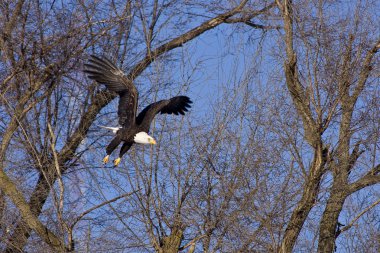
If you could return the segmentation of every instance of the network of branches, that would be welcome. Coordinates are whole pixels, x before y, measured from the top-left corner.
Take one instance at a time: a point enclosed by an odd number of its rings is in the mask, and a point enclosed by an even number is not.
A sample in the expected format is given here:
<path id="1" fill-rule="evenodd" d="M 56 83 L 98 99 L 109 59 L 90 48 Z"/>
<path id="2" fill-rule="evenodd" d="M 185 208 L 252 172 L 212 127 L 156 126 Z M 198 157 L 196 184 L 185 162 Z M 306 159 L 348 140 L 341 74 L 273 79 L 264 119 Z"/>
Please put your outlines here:
<path id="1" fill-rule="evenodd" d="M 243 0 L 236 1 L 138 0 L 64 0 L 2 0 L 0 7 L 0 252 L 259 252 L 379 252 L 380 246 L 380 161 L 379 157 L 380 139 L 380 28 L 378 24 L 379 1 Z M 152 102 L 182 94 L 192 98 L 192 109 L 185 116 L 157 115 L 149 133 L 158 141 L 156 146 L 133 145 L 118 167 L 101 163 L 113 134 L 98 126 L 117 126 L 118 95 L 86 77 L 83 67 L 90 55 L 106 56 L 122 69 L 139 91 L 139 111 Z"/>

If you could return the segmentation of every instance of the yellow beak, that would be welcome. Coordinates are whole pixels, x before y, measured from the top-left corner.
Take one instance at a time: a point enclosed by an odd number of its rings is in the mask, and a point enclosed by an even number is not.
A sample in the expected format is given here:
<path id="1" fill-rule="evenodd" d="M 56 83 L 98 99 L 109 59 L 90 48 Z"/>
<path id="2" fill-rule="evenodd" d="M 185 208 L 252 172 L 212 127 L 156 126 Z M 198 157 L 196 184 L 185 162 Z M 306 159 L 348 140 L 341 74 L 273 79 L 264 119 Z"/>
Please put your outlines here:
<path id="1" fill-rule="evenodd" d="M 155 145 L 157 144 L 155 140 L 154 139 L 150 139 L 149 142 L 150 144 Z"/>

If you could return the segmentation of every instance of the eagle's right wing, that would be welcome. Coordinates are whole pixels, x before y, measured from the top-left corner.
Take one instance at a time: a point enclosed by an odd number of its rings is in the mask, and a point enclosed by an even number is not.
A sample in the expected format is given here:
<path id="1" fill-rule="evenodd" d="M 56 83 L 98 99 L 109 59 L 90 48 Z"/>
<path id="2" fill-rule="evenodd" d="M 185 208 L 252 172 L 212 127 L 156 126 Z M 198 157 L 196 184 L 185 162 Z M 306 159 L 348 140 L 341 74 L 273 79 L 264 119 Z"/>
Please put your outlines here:
<path id="1" fill-rule="evenodd" d="M 138 93 L 136 88 L 132 82 L 126 76 L 121 69 L 117 68 L 110 60 L 105 57 L 101 58 L 93 55 L 91 55 L 88 63 L 84 64 L 85 67 L 84 72 L 87 73 L 89 78 L 94 80 L 101 84 L 103 84 L 111 91 L 117 92 L 120 97 L 119 101 L 118 110 L 119 124 L 124 127 L 127 127 L 131 125 L 135 124 L 137 106 L 138 98 Z"/>

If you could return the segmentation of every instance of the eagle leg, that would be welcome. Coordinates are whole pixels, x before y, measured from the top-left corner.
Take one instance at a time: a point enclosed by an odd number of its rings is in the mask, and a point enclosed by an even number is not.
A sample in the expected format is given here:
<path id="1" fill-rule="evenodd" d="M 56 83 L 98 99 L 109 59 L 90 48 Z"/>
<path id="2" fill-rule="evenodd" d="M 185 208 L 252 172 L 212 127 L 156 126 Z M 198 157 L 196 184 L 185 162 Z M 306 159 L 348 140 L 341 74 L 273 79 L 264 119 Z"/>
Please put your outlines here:
<path id="1" fill-rule="evenodd" d="M 107 163 L 109 161 L 109 157 L 110 155 L 119 144 L 120 144 L 121 140 L 117 135 L 110 143 L 107 147 L 106 150 L 107 155 L 103 158 L 103 163 Z"/>
<path id="2" fill-rule="evenodd" d="M 118 158 L 114 160 L 114 166 L 120 165 L 119 164 L 121 160 L 121 157 L 129 150 L 133 143 L 127 142 L 125 142 L 122 146 L 120 150 L 119 156 Z"/>

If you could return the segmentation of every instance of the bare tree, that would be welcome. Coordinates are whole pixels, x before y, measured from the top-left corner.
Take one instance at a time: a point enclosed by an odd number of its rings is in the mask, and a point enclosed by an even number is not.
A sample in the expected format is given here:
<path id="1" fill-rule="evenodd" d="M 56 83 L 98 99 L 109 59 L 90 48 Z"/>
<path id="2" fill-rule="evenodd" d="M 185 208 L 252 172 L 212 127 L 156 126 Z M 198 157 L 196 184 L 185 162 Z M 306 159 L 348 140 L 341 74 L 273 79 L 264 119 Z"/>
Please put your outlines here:
<path id="1" fill-rule="evenodd" d="M 109 251 L 120 252 L 290 252 L 299 250 L 325 252 L 332 252 L 336 249 L 376 251 L 379 246 L 377 225 L 379 196 L 374 185 L 380 181 L 378 152 L 379 140 L 379 29 L 373 25 L 376 21 L 376 2 L 362 1 L 345 5 L 332 1 L 209 1 L 113 1 L 105 3 L 94 1 L 71 1 L 46 3 L 20 0 L 1 3 L 0 70 L 1 81 L 0 210 L 0 250 L 7 252 L 63 252 L 67 251 L 100 252 Z M 157 117 L 151 129 L 159 144 L 154 148 L 134 145 L 118 168 L 109 168 L 100 164 L 104 149 L 111 137 L 96 126 L 115 123 L 116 95 L 85 78 L 81 68 L 87 54 L 106 54 L 121 66 L 140 91 L 139 106 L 143 107 L 153 101 L 179 94 L 190 94 L 195 103 L 193 111 L 183 118 Z M 335 14 L 338 8 L 341 12 L 338 18 Z"/>
<path id="2" fill-rule="evenodd" d="M 78 171 L 88 168 L 81 165 L 83 157 L 94 144 L 83 149 L 83 144 L 92 124 L 101 110 L 115 98 L 115 94 L 100 90 L 94 84 L 85 86 L 80 70 L 81 58 L 85 51 L 100 52 L 108 52 L 134 66 L 127 69 L 129 79 L 135 80 L 159 57 L 223 23 L 248 22 L 254 26 L 253 18 L 265 12 L 273 6 L 262 5 L 245 7 L 248 1 L 232 4 L 228 8 L 214 9 L 215 14 L 210 17 L 202 18 L 202 22 L 180 29 L 168 21 L 172 20 L 186 22 L 183 12 L 176 13 L 180 7 L 186 7 L 186 3 L 175 1 L 164 3 L 155 0 L 152 4 L 138 1 L 117 2 L 112 1 L 110 5 L 98 5 L 94 2 L 71 1 L 59 6 L 54 2 L 49 6 L 37 1 L 25 1 L 21 0 L 16 3 L 9 1 L 2 2 L 2 24 L 4 28 L 1 35 L 2 69 L 2 141 L 0 153 L 1 163 L 0 179 L 2 214 L 13 212 L 15 219 L 3 224 L 4 232 L 5 252 L 20 252 L 26 247 L 28 240 L 32 240 L 35 246 L 41 240 L 55 251 L 73 251 L 76 244 L 73 230 L 80 220 L 96 209 L 129 196 L 130 192 L 125 192 L 111 199 L 104 196 L 99 203 L 81 213 L 68 211 L 76 205 L 67 206 L 67 202 L 84 200 L 80 188 L 75 190 L 71 187 L 78 182 Z M 151 232 L 156 220 L 143 212 L 151 236 L 149 243 L 159 252 L 176 252 L 182 242 L 183 225 L 179 218 L 172 224 L 170 232 Z M 149 183 L 144 189 L 147 202 L 136 194 L 137 202 L 142 209 L 149 204 L 151 187 Z M 172 30 L 169 36 L 163 36 L 159 33 L 165 29 Z M 173 215 L 177 217 L 181 209 L 177 208 Z M 72 194 L 79 194 L 78 198 L 73 199 Z M 192 13 L 188 16 L 200 15 L 200 13 Z M 142 188 L 138 187 L 134 192 L 140 192 Z M 32 231 L 36 233 L 31 239 Z"/>
<path id="3" fill-rule="evenodd" d="M 380 178 L 378 174 L 379 166 L 376 155 L 360 162 L 369 165 L 367 170 L 357 164 L 365 151 L 364 147 L 375 150 L 379 140 L 372 141 L 371 136 L 376 135 L 370 118 L 359 116 L 362 114 L 367 115 L 373 110 L 371 106 L 364 101 L 368 99 L 378 104 L 378 98 L 372 94 L 366 94 L 366 90 L 374 89 L 376 82 L 370 75 L 379 70 L 375 67 L 378 60 L 375 56 L 380 47 L 380 42 L 378 34 L 374 36 L 363 28 L 368 25 L 362 17 L 372 18 L 371 13 L 366 3 L 357 3 L 353 8 L 353 13 L 347 10 L 347 15 L 343 15 L 337 20 L 330 16 L 329 9 L 321 2 L 317 4 L 306 2 L 302 5 L 296 5 L 290 1 L 276 1 L 282 13 L 284 24 L 284 47 L 286 54 L 284 62 L 284 68 L 287 86 L 298 114 L 302 120 L 304 138 L 310 146 L 313 153 L 312 161 L 307 170 L 302 196 L 291 216 L 281 246 L 281 252 L 291 252 L 307 217 L 317 200 L 323 175 L 328 172 L 332 172 L 332 182 L 328 188 L 329 194 L 319 227 L 318 252 L 333 252 L 336 239 L 339 235 L 342 228 L 339 222 L 339 217 L 346 199 L 351 195 L 364 188 L 378 183 Z M 354 178 L 350 177 L 356 169 L 360 172 Z M 315 10 L 315 15 L 303 10 L 308 9 Z M 369 128 L 373 131 L 363 130 Z"/>

